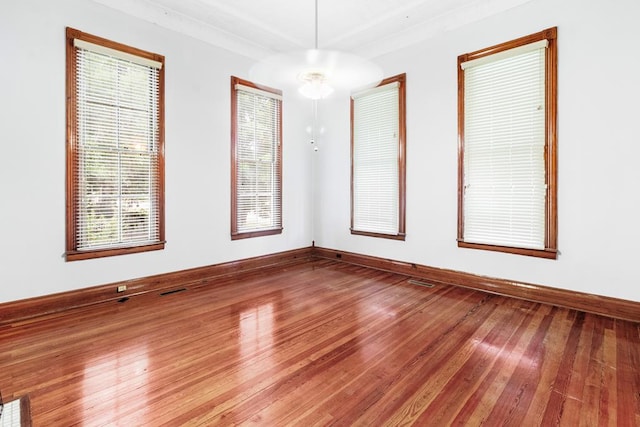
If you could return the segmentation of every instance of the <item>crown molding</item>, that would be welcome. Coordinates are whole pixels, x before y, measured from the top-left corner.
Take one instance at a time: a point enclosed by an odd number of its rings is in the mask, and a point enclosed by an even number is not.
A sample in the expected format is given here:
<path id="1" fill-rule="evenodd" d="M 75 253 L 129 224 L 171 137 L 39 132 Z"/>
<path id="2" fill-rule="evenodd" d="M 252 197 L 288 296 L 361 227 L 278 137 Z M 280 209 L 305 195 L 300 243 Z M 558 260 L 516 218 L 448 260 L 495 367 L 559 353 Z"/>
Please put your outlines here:
<path id="1" fill-rule="evenodd" d="M 243 15 L 233 8 L 218 2 L 208 7 L 201 2 L 187 0 L 180 4 L 182 12 L 172 7 L 169 0 L 92 0 L 97 3 L 159 26 L 194 38 L 218 47 L 255 60 L 260 60 L 275 54 L 304 48 L 303 40 L 286 32 L 286 28 L 276 28 L 259 20 L 259 15 Z M 355 24 L 346 32 L 323 41 L 322 48 L 335 49 L 356 54 L 370 59 L 408 47 L 437 36 L 443 33 L 486 18 L 524 4 L 532 0 L 490 0 L 458 1 L 456 6 L 451 7 L 447 0 L 442 3 L 435 3 L 422 0 L 411 2 L 359 25 Z M 239 33 L 221 27 L 215 23 L 226 23 L 225 28 L 230 28 L 229 23 L 236 22 Z M 207 16 L 216 18 L 207 21 Z"/>

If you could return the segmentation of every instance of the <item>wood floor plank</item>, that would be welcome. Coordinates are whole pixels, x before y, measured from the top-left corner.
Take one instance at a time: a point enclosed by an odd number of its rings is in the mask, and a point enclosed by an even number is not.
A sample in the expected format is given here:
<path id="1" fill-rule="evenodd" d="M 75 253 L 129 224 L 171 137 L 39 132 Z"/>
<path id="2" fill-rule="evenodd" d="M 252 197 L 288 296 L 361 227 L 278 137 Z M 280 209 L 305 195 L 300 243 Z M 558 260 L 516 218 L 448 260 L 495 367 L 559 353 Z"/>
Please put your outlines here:
<path id="1" fill-rule="evenodd" d="M 377 417 L 386 418 L 388 422 L 401 424 L 415 422 L 429 404 L 437 397 L 438 393 L 452 378 L 458 370 L 459 366 L 464 364 L 473 353 L 473 345 L 459 345 L 464 342 L 483 341 L 490 332 L 491 325 L 486 322 L 479 324 L 474 316 L 481 316 L 496 309 L 495 305 L 490 303 L 489 297 L 482 300 L 457 322 L 449 326 L 448 330 L 435 334 L 437 338 L 433 343 L 429 343 L 406 367 L 410 371 L 408 376 L 398 377 L 387 399 L 383 400 L 380 405 L 386 409 L 383 413 L 378 410 L 369 410 L 370 414 L 377 416 L 364 419 L 368 422 L 374 422 Z M 453 341 L 444 337 L 458 336 Z M 409 384 L 405 382 L 407 378 L 413 378 Z M 414 382 L 413 377 L 419 380 Z"/>
<path id="2" fill-rule="evenodd" d="M 474 393 L 491 373 L 502 369 L 500 355 L 504 354 L 506 346 L 517 329 L 504 328 L 504 324 L 515 325 L 523 321 L 525 314 L 517 310 L 505 310 L 501 317 L 493 316 L 487 319 L 486 324 L 491 326 L 491 332 L 486 337 L 476 336 L 471 343 L 474 353 L 463 364 L 459 364 L 455 358 L 449 361 L 450 369 L 457 369 L 455 376 L 444 386 L 439 389 L 437 398 L 427 407 L 423 408 L 417 422 L 432 422 L 437 425 L 444 425 L 467 407 L 470 409 L 472 405 L 467 405 Z"/>
<path id="3" fill-rule="evenodd" d="M 185 287 L 176 282 L 176 289 L 185 289 L 165 296 L 146 294 L 121 303 L 107 303 L 20 321 L 0 327 L 0 390 L 6 400 L 29 394 L 34 426 L 242 425 L 277 426 L 515 425 L 620 426 L 640 425 L 640 329 L 639 324 L 440 284 L 430 288 L 409 283 L 409 277 L 324 259 L 289 264 L 285 267 L 221 277 L 205 286 Z"/>
<path id="4" fill-rule="evenodd" d="M 567 336 L 564 346 L 558 349 L 561 351 L 561 359 L 558 367 L 557 374 L 553 383 L 551 393 L 542 418 L 541 425 L 558 425 L 561 421 L 566 401 L 569 396 L 568 391 L 574 372 L 573 367 L 575 362 L 585 317 L 585 313 L 581 312 L 571 312 L 569 316 L 563 320 L 567 323 L 564 329 L 567 331 Z"/>
<path id="5" fill-rule="evenodd" d="M 640 345 L 638 345 L 639 332 L 640 328 L 637 324 L 632 326 L 624 322 L 616 322 L 616 348 L 617 359 L 615 364 L 617 375 L 617 413 L 619 425 L 640 425 Z M 634 392 L 629 393 L 630 389 Z"/>
<path id="6" fill-rule="evenodd" d="M 523 361 L 522 356 L 535 334 L 543 318 L 534 308 L 526 312 L 521 320 L 512 324 L 513 331 L 504 348 L 496 353 L 495 360 L 484 379 L 478 386 L 454 419 L 454 425 L 478 425 L 486 422 L 495 409 L 502 410 L 502 404 L 498 406 L 495 404 L 503 393 L 509 380 Z"/>

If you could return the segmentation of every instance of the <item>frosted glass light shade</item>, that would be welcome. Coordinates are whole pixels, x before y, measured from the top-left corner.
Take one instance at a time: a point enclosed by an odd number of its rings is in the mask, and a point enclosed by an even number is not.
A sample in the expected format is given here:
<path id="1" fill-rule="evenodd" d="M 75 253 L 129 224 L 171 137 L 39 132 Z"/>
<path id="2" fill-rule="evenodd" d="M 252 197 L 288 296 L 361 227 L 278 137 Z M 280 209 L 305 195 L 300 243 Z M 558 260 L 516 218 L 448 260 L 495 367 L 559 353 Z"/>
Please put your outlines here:
<path id="1" fill-rule="evenodd" d="M 308 72 L 297 77 L 304 85 L 300 86 L 298 90 L 301 94 L 307 98 L 314 100 L 323 99 L 330 95 L 335 90 L 327 83 L 325 75 L 321 72 Z"/>
<path id="2" fill-rule="evenodd" d="M 250 77 L 252 81 L 279 88 L 298 87 L 300 93 L 313 99 L 319 99 L 327 96 L 332 92 L 349 92 L 375 86 L 380 82 L 383 76 L 381 68 L 367 59 L 348 53 L 332 50 L 310 49 L 272 56 L 255 64 L 250 71 Z M 316 80 L 305 78 L 312 75 L 319 75 L 323 77 Z M 321 98 L 313 98 L 317 95 Z"/>

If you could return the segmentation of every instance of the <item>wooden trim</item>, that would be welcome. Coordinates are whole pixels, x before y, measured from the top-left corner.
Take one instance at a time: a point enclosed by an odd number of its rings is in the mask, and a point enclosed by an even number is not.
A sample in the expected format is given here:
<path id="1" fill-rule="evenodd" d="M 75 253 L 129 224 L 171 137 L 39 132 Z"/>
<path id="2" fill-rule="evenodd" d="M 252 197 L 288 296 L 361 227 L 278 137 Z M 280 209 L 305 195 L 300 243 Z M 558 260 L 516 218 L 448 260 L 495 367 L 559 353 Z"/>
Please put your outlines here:
<path id="1" fill-rule="evenodd" d="M 159 73 L 159 108 L 158 115 L 159 125 L 158 134 L 159 142 L 158 151 L 159 149 L 158 158 L 158 209 L 159 221 L 158 225 L 159 229 L 159 241 L 163 243 L 163 250 L 166 242 L 165 227 L 165 80 L 166 64 L 164 60 L 164 56 L 160 56 L 162 59 L 162 68 Z"/>
<path id="2" fill-rule="evenodd" d="M 230 81 L 230 117 L 231 121 L 230 125 L 231 135 L 231 146 L 230 155 L 231 153 L 230 178 L 231 187 L 230 194 L 230 228 L 232 239 L 233 239 L 234 234 L 237 234 L 237 199 L 236 195 L 237 191 L 237 152 L 236 148 L 237 134 L 237 99 L 235 87 L 239 80 L 237 77 L 231 76 Z"/>
<path id="3" fill-rule="evenodd" d="M 558 173 L 557 160 L 557 87 L 558 83 L 557 74 L 557 27 L 553 27 L 542 32 L 549 43 L 546 53 L 545 75 L 546 85 L 545 99 L 546 107 L 545 130 L 546 131 L 545 152 L 546 181 L 547 187 L 546 208 L 546 226 L 545 245 L 547 249 L 551 249 L 557 252 L 557 236 L 558 230 L 557 207 L 557 177 Z"/>
<path id="4" fill-rule="evenodd" d="M 66 30 L 67 38 L 84 40 L 84 41 L 92 43 L 95 45 L 100 45 L 112 49 L 117 50 L 154 61 L 162 63 L 162 68 L 164 68 L 165 57 L 162 55 L 147 51 L 128 45 L 97 36 L 69 27 L 67 27 Z M 73 46 L 73 39 L 70 44 Z"/>
<path id="5" fill-rule="evenodd" d="M 458 103 L 458 139 L 457 143 L 458 157 L 458 190 L 457 195 L 458 199 L 457 214 L 457 242 L 464 241 L 464 210 L 463 206 L 464 200 L 464 164 L 465 118 L 464 100 L 465 98 L 465 80 L 461 65 L 465 60 L 465 56 L 459 56 L 457 62 Z"/>
<path id="6" fill-rule="evenodd" d="M 383 79 L 376 87 L 382 86 L 396 82 L 398 83 L 398 109 L 399 115 L 398 120 L 399 124 L 398 145 L 398 205 L 398 234 L 389 234 L 370 232 L 354 229 L 354 144 L 354 99 L 350 97 L 350 151 L 351 155 L 350 170 L 350 230 L 351 234 L 400 240 L 405 240 L 406 230 L 406 73 L 403 73 Z"/>
<path id="7" fill-rule="evenodd" d="M 312 257 L 338 260 L 352 264 L 405 275 L 433 282 L 469 288 L 515 298 L 558 306 L 636 322 L 640 322 L 640 303 L 632 301 L 532 284 L 488 277 L 452 270 L 313 246 L 293 250 L 190 269 L 167 273 L 65 292 L 9 302 L 0 304 L 0 326 L 27 319 L 81 307 L 118 300 L 124 297 L 132 297 L 179 287 L 195 287 L 215 284 L 212 280 L 222 277 L 254 270 L 273 267 L 277 268 L 288 264 L 302 262 Z M 116 293 L 117 286 L 127 285 L 127 292 Z"/>
<path id="8" fill-rule="evenodd" d="M 503 252 L 552 259 L 557 259 L 557 235 L 558 231 L 557 220 L 557 49 L 557 27 L 552 27 L 517 39 L 458 56 L 457 65 L 458 89 L 458 197 L 457 239 L 459 247 Z M 464 105 L 465 95 L 465 87 L 464 73 L 461 63 L 488 56 L 507 50 L 546 39 L 549 44 L 545 53 L 545 145 L 544 149 L 546 193 L 545 202 L 545 248 L 541 250 L 530 249 L 475 243 L 464 242 L 464 177 L 465 109 Z"/>
<path id="9" fill-rule="evenodd" d="M 557 27 L 552 27 L 541 31 L 508 41 L 468 53 L 459 56 L 458 61 L 460 63 L 469 61 L 496 54 L 497 53 L 521 46 L 522 46 L 546 39 L 550 40 L 557 38 Z"/>
<path id="10" fill-rule="evenodd" d="M 354 153 L 354 140 L 355 136 L 354 129 L 354 100 L 351 96 L 349 100 L 350 104 L 350 229 L 353 234 L 354 227 Z"/>
<path id="11" fill-rule="evenodd" d="M 390 78 L 388 82 L 397 81 L 399 84 L 399 140 L 398 154 L 399 208 L 399 227 L 398 236 L 402 236 L 400 240 L 405 240 L 406 230 L 406 143 L 407 145 L 406 136 L 406 73 L 404 73 Z"/>
<path id="12" fill-rule="evenodd" d="M 314 257 L 343 261 L 348 263 L 410 276 L 432 282 L 464 287 L 515 298 L 593 313 L 609 317 L 640 322 L 640 302 L 626 300 L 550 287 L 522 282 L 486 277 L 454 270 L 444 269 L 406 262 L 317 247 L 313 247 L 312 253 Z"/>
<path id="13" fill-rule="evenodd" d="M 236 85 L 238 84 L 282 96 L 281 90 L 258 84 L 233 76 L 232 75 L 230 80 L 231 86 L 231 152 L 231 178 L 230 176 L 231 188 L 230 217 L 231 240 L 236 240 L 278 234 L 282 233 L 282 153 L 283 137 L 282 130 L 283 126 L 282 119 L 282 110 L 283 106 L 282 101 L 279 101 L 278 133 L 277 166 L 278 186 L 277 190 L 278 194 L 278 207 L 280 215 L 280 220 L 276 227 L 268 230 L 238 232 L 237 207 L 237 182 L 238 168 L 237 145 L 237 94 Z"/>
<path id="14" fill-rule="evenodd" d="M 66 30 L 66 173 L 66 204 L 66 231 L 65 240 L 67 253 L 76 248 L 75 241 L 76 228 L 75 203 L 74 197 L 75 193 L 75 159 L 77 151 L 76 145 L 77 143 L 76 132 L 77 118 L 75 113 L 77 109 L 76 100 L 76 95 L 77 91 L 76 84 L 76 51 L 73 40 L 80 31 L 67 27 Z"/>
<path id="15" fill-rule="evenodd" d="M 388 234 L 371 232 L 356 230 L 351 227 L 350 231 L 352 235 L 359 235 L 373 237 L 383 238 L 395 240 L 400 240 L 405 241 L 406 233 L 394 234 Z"/>
<path id="16" fill-rule="evenodd" d="M 164 248 L 166 242 L 162 241 L 157 243 L 146 245 L 124 247 L 85 251 L 70 251 L 65 253 L 66 261 L 72 261 L 105 257 L 152 251 L 165 249 Z"/>
<path id="17" fill-rule="evenodd" d="M 20 398 L 20 420 L 21 426 L 28 427 L 32 426 L 32 422 L 30 404 L 31 406 L 29 395 L 25 395 Z"/>
<path id="18" fill-rule="evenodd" d="M 0 397 L 0 425 L 6 425 L 22 427 L 32 427 L 32 422 L 30 406 L 30 399 L 28 393 L 19 398 L 17 398 L 7 401 L 3 401 L 1 394 Z M 8 415 L 6 407 L 12 410 Z M 3 406 L 5 409 L 3 412 Z"/>
<path id="19" fill-rule="evenodd" d="M 17 321 L 44 315 L 56 313 L 71 309 L 117 300 L 178 287 L 194 287 L 215 284 L 212 280 L 225 276 L 268 267 L 277 267 L 310 259 L 312 253 L 311 247 L 307 247 L 288 251 L 212 265 L 167 273 L 70 291 L 0 304 L 0 325 L 8 324 Z M 117 288 L 122 285 L 127 285 L 127 291 L 118 293 Z"/>
<path id="20" fill-rule="evenodd" d="M 19 419 L 21 427 L 31 427 L 32 425 L 31 408 L 31 404 L 29 394 L 23 396 L 19 399 L 20 415 L 20 419 Z"/>
<path id="21" fill-rule="evenodd" d="M 234 240 L 257 237 L 272 235 L 281 234 L 283 229 L 282 227 L 273 229 L 247 232 L 231 232 L 231 239 Z"/>
<path id="22" fill-rule="evenodd" d="M 163 55 L 150 52 L 80 31 L 66 26 L 66 204 L 66 233 L 65 240 L 66 244 L 65 261 L 74 261 L 164 249 L 165 243 L 165 144 L 165 108 L 164 104 L 165 74 L 165 59 Z M 77 162 L 78 150 L 77 119 L 77 72 L 76 68 L 77 50 L 74 45 L 74 39 L 81 40 L 161 63 L 162 65 L 158 72 L 158 154 L 156 175 L 157 179 L 157 190 L 158 194 L 156 199 L 158 220 L 158 240 L 144 245 L 126 245 L 104 249 L 77 251 L 77 226 L 78 210 L 76 195 L 78 175 Z"/>
<path id="23" fill-rule="evenodd" d="M 557 250 L 553 249 L 541 249 L 543 250 L 536 249 L 512 247 L 502 246 L 483 244 L 471 243 L 458 240 L 458 248 L 477 249 L 511 253 L 521 255 L 532 256 L 549 259 L 557 259 Z"/>

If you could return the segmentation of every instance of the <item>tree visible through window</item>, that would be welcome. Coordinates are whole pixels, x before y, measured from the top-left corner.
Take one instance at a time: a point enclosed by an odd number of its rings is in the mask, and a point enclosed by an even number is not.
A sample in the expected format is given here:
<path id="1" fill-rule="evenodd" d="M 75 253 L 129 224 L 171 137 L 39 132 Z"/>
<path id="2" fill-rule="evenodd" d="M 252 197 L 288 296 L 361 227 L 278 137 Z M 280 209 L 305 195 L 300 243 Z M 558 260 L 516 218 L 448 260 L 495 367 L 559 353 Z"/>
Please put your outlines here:
<path id="1" fill-rule="evenodd" d="M 163 57 L 67 28 L 67 108 L 68 120 L 67 155 L 67 261 L 160 249 L 164 248 L 163 195 L 164 182 L 163 135 Z"/>
<path id="2" fill-rule="evenodd" d="M 460 247 L 484 249 L 550 258 L 556 258 L 557 235 L 556 184 L 556 27 L 541 32 L 482 50 L 463 55 L 458 58 L 459 106 L 459 138 L 458 243 Z"/>
<path id="3" fill-rule="evenodd" d="M 281 233 L 282 229 L 281 176 L 281 154 L 282 146 L 281 137 L 282 105 L 281 91 L 262 87 L 236 77 L 231 77 L 232 104 L 232 169 L 231 232 L 232 239 L 239 239 Z"/>

